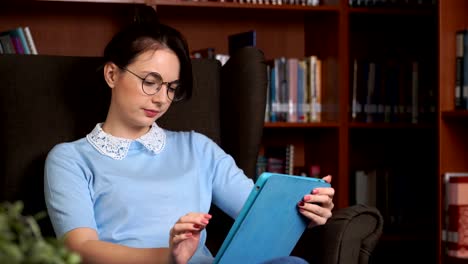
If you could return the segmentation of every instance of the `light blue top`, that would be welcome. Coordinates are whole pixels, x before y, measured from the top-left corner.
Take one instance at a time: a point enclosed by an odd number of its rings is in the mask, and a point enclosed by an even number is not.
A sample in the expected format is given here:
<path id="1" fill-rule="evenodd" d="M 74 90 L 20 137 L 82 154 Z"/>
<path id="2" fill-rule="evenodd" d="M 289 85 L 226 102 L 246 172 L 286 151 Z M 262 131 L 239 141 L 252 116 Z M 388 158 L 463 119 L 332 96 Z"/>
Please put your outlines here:
<path id="1" fill-rule="evenodd" d="M 97 124 L 94 130 L 86 137 L 73 142 L 59 144 L 49 152 L 45 165 L 45 179 L 44 186 L 47 209 L 57 236 L 61 238 L 66 232 L 79 227 L 95 228 L 101 240 L 139 248 L 168 247 L 169 231 L 176 221 L 182 216 L 190 212 L 208 212 L 212 202 L 235 219 L 253 187 L 253 181 L 245 176 L 242 170 L 237 167 L 234 160 L 209 138 L 196 132 L 177 132 L 165 130 L 154 124 L 147 134 L 135 140 L 114 137 L 102 131 L 101 124 Z M 211 253 L 205 248 L 206 231 L 203 231 L 199 249 L 192 259 L 192 263 L 202 263 L 201 258 L 212 260 Z"/>

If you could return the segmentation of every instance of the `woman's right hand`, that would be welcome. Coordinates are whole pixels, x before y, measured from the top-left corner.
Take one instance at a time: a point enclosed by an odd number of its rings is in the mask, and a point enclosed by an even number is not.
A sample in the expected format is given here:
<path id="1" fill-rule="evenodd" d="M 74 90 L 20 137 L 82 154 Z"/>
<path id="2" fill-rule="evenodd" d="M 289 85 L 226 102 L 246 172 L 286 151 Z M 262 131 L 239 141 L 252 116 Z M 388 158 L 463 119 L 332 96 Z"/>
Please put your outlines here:
<path id="1" fill-rule="evenodd" d="M 188 213 L 180 218 L 170 230 L 170 236 L 169 241 L 170 251 L 173 263 L 180 264 L 186 264 L 196 251 L 199 244 L 201 232 L 206 226 L 209 222 L 212 216 L 210 214 L 202 213 Z"/>

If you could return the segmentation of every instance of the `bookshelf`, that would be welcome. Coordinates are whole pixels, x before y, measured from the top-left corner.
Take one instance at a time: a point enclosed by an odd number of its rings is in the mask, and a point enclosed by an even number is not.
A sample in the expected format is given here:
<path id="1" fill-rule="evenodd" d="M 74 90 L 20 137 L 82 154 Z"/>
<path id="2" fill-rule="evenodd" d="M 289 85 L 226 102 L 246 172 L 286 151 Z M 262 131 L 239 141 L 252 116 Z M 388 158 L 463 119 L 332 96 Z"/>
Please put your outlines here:
<path id="1" fill-rule="evenodd" d="M 464 172 L 468 171 L 468 164 L 465 159 L 468 147 L 468 140 L 466 136 L 468 132 L 468 111 L 464 110 L 455 110 L 454 98 L 455 76 L 455 31 L 468 28 L 468 18 L 465 16 L 468 11 L 468 2 L 459 0 L 453 0 L 451 1 L 440 1 L 438 13 L 439 19 L 438 29 L 439 33 L 439 38 L 438 42 L 439 46 L 439 62 L 441 66 L 438 71 L 439 96 L 438 105 L 439 103 L 438 128 L 439 138 L 438 145 L 439 149 L 438 164 L 439 188 L 438 193 L 439 209 L 438 213 L 439 219 L 438 232 L 438 263 L 467 263 L 467 260 L 452 259 L 445 256 L 444 248 L 441 235 L 443 219 L 443 174 L 446 172 Z M 442 65 L 448 65 L 443 68 Z"/>
<path id="2" fill-rule="evenodd" d="M 353 204 L 354 171 L 362 169 L 375 169 L 397 172 L 406 187 L 401 193 L 397 188 L 391 190 L 409 200 L 404 216 L 414 220 L 387 227 L 376 252 L 375 263 L 402 262 L 397 251 L 415 255 L 415 244 L 425 255 L 417 254 L 418 263 L 431 263 L 441 256 L 439 237 L 440 221 L 433 216 L 440 215 L 440 176 L 443 171 L 468 170 L 468 164 L 463 159 L 468 143 L 466 138 L 468 114 L 453 111 L 453 89 L 453 67 L 438 67 L 438 65 L 454 65 L 454 44 L 453 31 L 468 26 L 468 19 L 463 16 L 468 9 L 468 4 L 461 0 L 440 1 L 439 6 L 403 7 L 350 7 L 347 0 L 324 0 L 320 6 L 267 5 L 207 1 L 155 0 L 8 0 L 3 2 L 0 11 L 0 31 L 22 26 L 30 26 L 39 54 L 62 55 L 100 56 L 104 46 L 123 23 L 131 18 L 135 6 L 147 4 L 155 6 L 160 15 L 161 21 L 177 28 L 186 36 L 193 51 L 213 46 L 218 53 L 228 54 L 227 37 L 232 34 L 253 29 L 257 31 L 257 46 L 264 51 L 267 60 L 282 56 L 301 58 L 316 54 L 325 64 L 323 74 L 324 100 L 333 106 L 320 123 L 265 123 L 263 145 L 293 144 L 295 148 L 295 165 L 301 167 L 320 165 L 322 174 L 332 174 L 336 191 L 335 204 L 338 209 Z M 350 119 L 350 106 L 354 59 L 373 59 L 380 60 L 394 57 L 420 60 L 425 69 L 421 77 L 425 89 L 433 91 L 434 117 L 417 124 L 402 122 L 356 122 Z M 416 207 L 420 211 L 410 211 Z"/>

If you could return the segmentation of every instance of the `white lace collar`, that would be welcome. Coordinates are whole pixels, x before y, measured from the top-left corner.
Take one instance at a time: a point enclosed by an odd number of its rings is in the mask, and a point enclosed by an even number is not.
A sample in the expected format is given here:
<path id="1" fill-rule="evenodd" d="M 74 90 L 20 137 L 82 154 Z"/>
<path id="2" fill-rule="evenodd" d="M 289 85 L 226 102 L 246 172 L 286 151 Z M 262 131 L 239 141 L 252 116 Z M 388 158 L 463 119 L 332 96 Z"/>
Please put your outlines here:
<path id="1" fill-rule="evenodd" d="M 145 134 L 139 138 L 134 140 L 116 137 L 106 133 L 102 129 L 102 123 L 98 123 L 95 127 L 86 137 L 89 143 L 97 150 L 102 154 L 110 157 L 116 160 L 121 160 L 125 158 L 128 152 L 130 146 L 133 141 L 139 142 L 143 145 L 149 150 L 155 154 L 160 153 L 163 149 L 165 145 L 166 134 L 163 129 L 159 127 L 156 123 L 153 123 L 149 131 Z"/>

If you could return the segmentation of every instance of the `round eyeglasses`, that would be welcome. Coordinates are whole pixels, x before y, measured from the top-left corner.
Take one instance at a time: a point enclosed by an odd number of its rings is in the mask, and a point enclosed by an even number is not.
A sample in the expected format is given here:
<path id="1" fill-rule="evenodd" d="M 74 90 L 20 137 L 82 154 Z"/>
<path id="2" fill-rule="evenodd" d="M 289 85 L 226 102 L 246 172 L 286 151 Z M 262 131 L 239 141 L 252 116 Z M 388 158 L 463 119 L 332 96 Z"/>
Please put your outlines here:
<path id="1" fill-rule="evenodd" d="M 162 76 L 156 72 L 152 72 L 148 73 L 145 77 L 141 77 L 135 73 L 131 71 L 125 67 L 119 67 L 122 69 L 130 73 L 142 81 L 142 90 L 145 94 L 150 95 L 154 95 L 160 91 L 163 85 L 165 85 L 168 99 L 172 101 L 178 101 L 182 100 L 182 96 L 178 96 L 176 93 L 180 85 L 179 80 L 177 80 L 170 82 L 164 82 Z"/>

